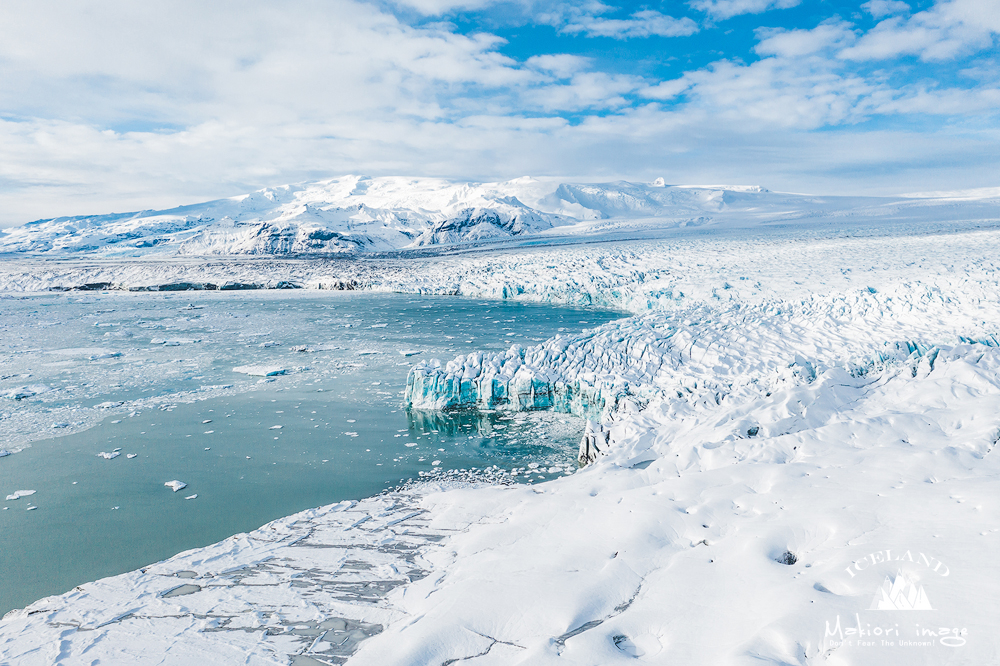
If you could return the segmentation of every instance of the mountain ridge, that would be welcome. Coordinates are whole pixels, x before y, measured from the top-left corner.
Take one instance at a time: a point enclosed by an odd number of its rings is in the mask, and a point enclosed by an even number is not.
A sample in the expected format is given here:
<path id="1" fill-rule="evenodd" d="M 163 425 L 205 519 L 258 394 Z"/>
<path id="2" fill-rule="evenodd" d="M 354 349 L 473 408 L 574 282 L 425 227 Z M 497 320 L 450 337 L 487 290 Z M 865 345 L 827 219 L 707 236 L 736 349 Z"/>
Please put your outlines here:
<path id="1" fill-rule="evenodd" d="M 527 236 L 538 236 L 606 232 L 621 223 L 667 229 L 696 225 L 761 225 L 799 220 L 810 224 L 819 219 L 840 220 L 862 217 L 892 219 L 1000 219 L 1000 197 L 832 197 L 772 192 L 761 186 L 706 186 L 668 185 L 661 178 L 651 183 L 630 182 L 578 183 L 525 177 L 494 183 L 472 183 L 433 178 L 377 177 L 350 175 L 313 182 L 269 187 L 243 195 L 161 210 L 50 218 L 0 230 L 0 252 L 31 255 L 108 257 L 348 255 L 511 240 Z"/>

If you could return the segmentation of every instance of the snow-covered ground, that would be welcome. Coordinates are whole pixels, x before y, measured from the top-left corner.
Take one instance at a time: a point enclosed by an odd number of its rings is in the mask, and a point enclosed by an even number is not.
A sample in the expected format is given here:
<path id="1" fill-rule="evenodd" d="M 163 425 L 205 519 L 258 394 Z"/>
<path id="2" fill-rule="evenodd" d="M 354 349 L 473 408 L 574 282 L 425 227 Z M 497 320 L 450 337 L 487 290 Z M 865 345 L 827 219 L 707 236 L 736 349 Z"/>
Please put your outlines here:
<path id="1" fill-rule="evenodd" d="M 992 557 L 1000 547 L 1000 466 L 993 451 L 1000 436 L 1000 280 L 996 258 L 1000 231 L 987 225 L 884 227 L 878 219 L 843 229 L 692 233 L 632 243 L 547 247 L 391 260 L 179 263 L 10 261 L 0 266 L 0 284 L 10 291 L 80 286 L 138 288 L 177 283 L 337 285 L 373 289 L 610 305 L 635 313 L 635 317 L 500 355 L 474 354 L 422 365 L 412 373 L 408 398 L 418 409 L 475 403 L 503 408 L 558 407 L 602 420 L 598 459 L 575 474 L 535 486 L 491 486 L 438 483 L 367 501 L 306 512 L 210 547 L 35 603 L 0 622 L 0 663 L 227 663 L 474 664 L 983 664 L 997 662 L 1000 582 Z"/>

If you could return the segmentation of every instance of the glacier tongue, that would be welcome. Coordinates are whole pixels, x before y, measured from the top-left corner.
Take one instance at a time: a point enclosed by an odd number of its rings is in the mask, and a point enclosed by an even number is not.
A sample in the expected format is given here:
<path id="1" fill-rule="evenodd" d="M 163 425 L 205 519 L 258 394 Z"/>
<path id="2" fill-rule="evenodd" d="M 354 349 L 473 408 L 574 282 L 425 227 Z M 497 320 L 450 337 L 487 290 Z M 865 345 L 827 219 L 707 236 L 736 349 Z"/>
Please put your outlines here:
<path id="1" fill-rule="evenodd" d="M 572 336 L 560 335 L 532 347 L 511 346 L 505 353 L 469 353 L 444 363 L 436 359 L 422 361 L 410 370 L 405 393 L 406 407 L 419 410 L 443 410 L 467 408 L 520 411 L 545 410 L 576 414 L 598 424 L 618 422 L 641 412 L 652 403 L 667 405 L 672 413 L 699 413 L 758 400 L 782 390 L 812 384 L 820 376 L 863 377 L 893 365 L 913 373 L 930 371 L 941 349 L 963 348 L 972 341 L 996 347 L 996 340 L 988 335 L 943 334 L 932 326 L 913 326 L 885 313 L 877 313 L 878 295 L 864 291 L 859 299 L 846 294 L 821 304 L 736 306 L 714 310 L 704 305 L 684 312 L 656 312 L 611 322 Z M 598 450 L 605 452 L 615 436 L 591 425 L 581 445 L 581 461 L 591 461 Z M 923 308 L 933 304 L 922 285 L 901 285 L 892 294 L 897 303 Z M 770 428 L 750 421 L 733 425 L 733 436 L 771 436 Z M 790 334 L 816 327 L 829 333 L 823 339 Z"/>

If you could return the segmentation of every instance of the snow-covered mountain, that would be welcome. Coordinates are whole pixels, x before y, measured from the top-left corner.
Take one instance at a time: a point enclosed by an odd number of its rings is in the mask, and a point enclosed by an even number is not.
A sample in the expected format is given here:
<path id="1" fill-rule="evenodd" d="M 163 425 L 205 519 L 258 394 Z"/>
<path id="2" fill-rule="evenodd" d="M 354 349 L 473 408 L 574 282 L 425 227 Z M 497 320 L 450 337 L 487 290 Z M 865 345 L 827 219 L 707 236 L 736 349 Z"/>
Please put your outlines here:
<path id="1" fill-rule="evenodd" d="M 93 256 L 318 255 L 379 251 L 512 239 L 528 235 L 572 235 L 640 228 L 657 230 L 697 225 L 749 225 L 823 219 L 1000 219 L 1000 198 L 985 195 L 909 198 L 825 197 L 775 193 L 760 187 L 706 186 L 669 186 L 660 179 L 648 184 L 625 182 L 590 184 L 523 178 L 497 183 L 467 183 L 427 178 L 346 176 L 319 182 L 268 188 L 246 195 L 165 210 L 47 219 L 0 231 L 0 252 L 63 256 L 84 254 Z"/>

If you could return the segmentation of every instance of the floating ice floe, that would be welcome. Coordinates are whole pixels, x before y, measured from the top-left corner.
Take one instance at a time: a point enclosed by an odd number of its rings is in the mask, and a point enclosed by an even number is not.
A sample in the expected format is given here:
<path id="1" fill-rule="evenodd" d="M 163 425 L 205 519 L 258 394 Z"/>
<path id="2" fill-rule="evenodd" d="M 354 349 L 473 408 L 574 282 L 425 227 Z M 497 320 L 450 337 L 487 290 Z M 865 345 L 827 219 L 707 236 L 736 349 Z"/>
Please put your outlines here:
<path id="1" fill-rule="evenodd" d="M 271 430 L 276 430 L 281 429 L 284 427 L 281 425 L 275 425 L 268 428 Z"/>
<path id="2" fill-rule="evenodd" d="M 121 455 L 119 451 L 114 451 L 112 452 L 101 452 L 97 454 L 97 456 L 105 459 L 110 460 L 115 458 Z"/>
<path id="3" fill-rule="evenodd" d="M 408 357 L 418 355 L 425 352 L 423 350 L 399 350 L 399 354 L 405 357 Z"/>
<path id="4" fill-rule="evenodd" d="M 246 366 L 238 366 L 233 368 L 233 372 L 245 374 L 252 376 L 269 377 L 287 374 L 287 369 L 281 366 L 248 365 Z"/>
<path id="5" fill-rule="evenodd" d="M 124 355 L 120 352 L 111 352 L 107 353 L 92 354 L 87 359 L 93 361 L 98 360 L 114 358 L 118 358 Z"/>
<path id="6" fill-rule="evenodd" d="M 3 397 L 15 400 L 21 400 L 35 396 L 39 394 L 48 392 L 54 390 L 49 387 L 44 385 L 32 385 L 28 386 L 24 386 L 8 390 L 0 394 L 0 397 Z"/>
<path id="7" fill-rule="evenodd" d="M 13 493 L 6 496 L 6 501 L 12 501 L 20 499 L 18 498 L 29 496 L 34 494 L 37 492 L 34 490 L 18 490 Z"/>
<path id="8" fill-rule="evenodd" d="M 119 407 L 125 404 L 124 401 L 107 401 L 95 405 L 95 408 L 100 409 L 110 409 L 114 408 Z"/>
<path id="9" fill-rule="evenodd" d="M 150 344 L 168 346 L 177 346 L 197 343 L 201 341 L 200 339 L 182 338 L 172 338 L 168 339 L 158 338 L 151 339 Z"/>
<path id="10" fill-rule="evenodd" d="M 363 355 L 361 356 L 378 354 L 382 353 L 376 350 L 361 350 L 357 352 L 357 355 Z"/>
<path id="11" fill-rule="evenodd" d="M 54 423 L 50 426 L 55 429 L 60 429 L 69 427 L 70 423 L 66 423 L 62 422 L 64 423 Z"/>
<path id="12" fill-rule="evenodd" d="M 197 498 L 199 496 L 196 494 L 192 494 L 192 495 L 187 496 L 186 495 L 185 500 L 193 500 Z"/>
<path id="13" fill-rule="evenodd" d="M 165 482 L 165 486 L 169 488 L 174 492 L 179 491 L 187 487 L 187 484 L 178 480 L 173 480 L 171 481 Z"/>
<path id="14" fill-rule="evenodd" d="M 11 455 L 10 451 L 4 449 L 0 449 L 0 457 L 3 457 Z"/>

